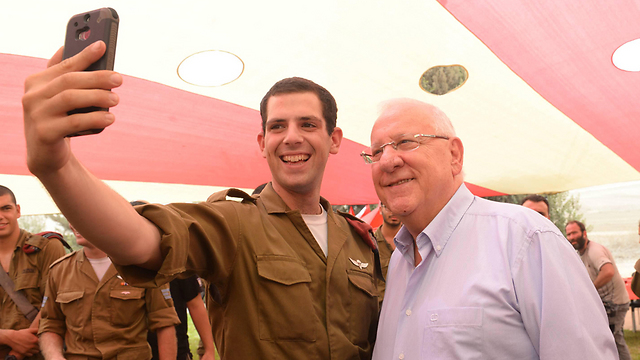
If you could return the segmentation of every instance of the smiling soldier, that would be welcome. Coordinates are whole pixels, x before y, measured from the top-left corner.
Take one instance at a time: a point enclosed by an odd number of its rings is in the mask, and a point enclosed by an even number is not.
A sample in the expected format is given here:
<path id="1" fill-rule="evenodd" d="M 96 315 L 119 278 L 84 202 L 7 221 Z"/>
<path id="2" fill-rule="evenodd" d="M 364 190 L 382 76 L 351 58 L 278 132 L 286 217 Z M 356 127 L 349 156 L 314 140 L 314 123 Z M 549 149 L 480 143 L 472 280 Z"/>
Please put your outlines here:
<path id="1" fill-rule="evenodd" d="M 85 237 L 112 257 L 120 272 L 130 284 L 153 286 L 196 273 L 212 284 L 214 304 L 210 309 L 215 341 L 222 359 L 367 359 L 371 357 L 378 315 L 374 251 L 344 219 L 333 212 L 330 204 L 320 196 L 320 186 L 329 155 L 338 153 L 343 133 L 336 125 L 337 106 L 327 89 L 303 78 L 290 78 L 277 82 L 263 99 L 260 108 L 263 130 L 257 137 L 259 147 L 271 170 L 272 180 L 259 195 L 253 197 L 234 189 L 214 194 L 203 204 L 146 205 L 133 210 L 126 201 L 87 171 L 74 156 L 64 135 L 86 129 L 110 126 L 115 118 L 108 112 L 67 115 L 68 110 L 88 106 L 111 107 L 118 103 L 117 95 L 109 90 L 123 83 L 120 75 L 110 71 L 88 73 L 80 71 L 104 54 L 104 43 L 97 43 L 63 64 L 59 52 L 51 61 L 52 67 L 27 79 L 24 106 L 29 168 L 42 181 L 62 211 Z M 241 202 L 227 200 L 227 196 L 240 198 Z"/>

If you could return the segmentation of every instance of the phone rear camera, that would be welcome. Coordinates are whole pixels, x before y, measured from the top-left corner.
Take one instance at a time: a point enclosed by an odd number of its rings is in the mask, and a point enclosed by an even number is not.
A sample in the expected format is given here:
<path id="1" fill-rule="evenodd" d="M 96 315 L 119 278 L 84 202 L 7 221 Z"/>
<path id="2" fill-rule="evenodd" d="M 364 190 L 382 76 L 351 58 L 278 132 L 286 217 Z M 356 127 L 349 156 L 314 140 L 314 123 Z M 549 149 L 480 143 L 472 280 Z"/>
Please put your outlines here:
<path id="1" fill-rule="evenodd" d="M 90 16 L 91 15 L 87 14 L 84 16 L 84 20 L 85 22 L 89 22 L 90 18 Z"/>
<path id="2" fill-rule="evenodd" d="M 86 27 L 84 27 L 76 32 L 76 39 L 81 40 L 83 41 L 88 39 L 91 33 L 91 32 L 90 28 Z"/>

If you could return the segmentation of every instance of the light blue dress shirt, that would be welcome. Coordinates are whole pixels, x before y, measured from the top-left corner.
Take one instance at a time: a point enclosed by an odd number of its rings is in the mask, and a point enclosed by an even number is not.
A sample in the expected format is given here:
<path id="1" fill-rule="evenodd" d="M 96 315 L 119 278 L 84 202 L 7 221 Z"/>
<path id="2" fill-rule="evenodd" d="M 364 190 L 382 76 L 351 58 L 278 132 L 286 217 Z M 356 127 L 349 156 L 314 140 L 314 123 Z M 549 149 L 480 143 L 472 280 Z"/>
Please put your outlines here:
<path id="1" fill-rule="evenodd" d="M 473 196 L 463 184 L 436 217 L 416 238 L 422 262 L 414 268 L 413 238 L 403 226 L 395 238 L 397 248 L 390 260 L 386 290 L 373 356 L 373 360 L 458 359 L 519 359 L 605 360 L 618 358 L 616 347 L 602 303 L 577 253 L 554 225 L 540 214 L 521 206 L 494 202 Z"/>

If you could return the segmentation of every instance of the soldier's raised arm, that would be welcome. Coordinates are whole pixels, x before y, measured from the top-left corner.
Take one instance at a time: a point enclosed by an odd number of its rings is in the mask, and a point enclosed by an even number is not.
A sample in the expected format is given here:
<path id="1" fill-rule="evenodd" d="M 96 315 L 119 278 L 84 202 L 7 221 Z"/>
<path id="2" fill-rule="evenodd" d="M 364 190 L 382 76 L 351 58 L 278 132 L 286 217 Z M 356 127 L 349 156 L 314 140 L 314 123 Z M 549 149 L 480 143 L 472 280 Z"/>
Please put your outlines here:
<path id="1" fill-rule="evenodd" d="M 137 214 L 127 201 L 88 171 L 71 152 L 70 141 L 65 135 L 89 129 L 107 127 L 115 121 L 114 114 L 104 111 L 67 115 L 70 110 L 92 106 L 108 108 L 118 105 L 119 99 L 116 93 L 108 91 L 122 85 L 122 75 L 112 71 L 102 71 L 86 72 L 82 71 L 102 56 L 107 46 L 100 41 L 91 45 L 74 57 L 62 61 L 62 48 L 50 59 L 47 70 L 29 76 L 25 82 L 25 93 L 23 97 L 24 123 L 27 148 L 27 162 L 29 169 L 44 185 L 62 212 L 90 241 L 110 255 L 114 262 L 122 264 L 136 264 L 156 270 L 160 265 L 159 233 L 155 226 Z"/>

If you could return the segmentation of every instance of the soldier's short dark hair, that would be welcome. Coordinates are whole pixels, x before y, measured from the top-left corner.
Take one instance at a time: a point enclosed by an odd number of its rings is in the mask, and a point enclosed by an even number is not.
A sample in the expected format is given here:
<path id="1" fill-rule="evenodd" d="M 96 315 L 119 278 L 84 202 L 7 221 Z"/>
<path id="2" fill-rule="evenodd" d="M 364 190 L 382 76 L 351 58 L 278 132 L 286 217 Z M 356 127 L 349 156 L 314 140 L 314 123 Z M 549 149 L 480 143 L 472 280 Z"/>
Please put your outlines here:
<path id="1" fill-rule="evenodd" d="M 335 99 L 328 90 L 312 81 L 298 77 L 286 78 L 275 83 L 263 98 L 260 104 L 260 112 L 262 120 L 262 129 L 265 134 L 267 117 L 267 108 L 268 100 L 273 96 L 284 94 L 311 92 L 317 95 L 322 105 L 323 114 L 328 134 L 332 134 L 337 122 L 337 105 Z"/>
<path id="2" fill-rule="evenodd" d="M 9 194 L 14 204 L 17 204 L 16 198 L 14 193 L 8 188 L 6 186 L 0 185 L 0 196 L 5 196 L 3 195 Z"/>
<path id="3" fill-rule="evenodd" d="M 547 206 L 547 208 L 550 212 L 550 208 L 549 203 L 546 197 L 540 195 L 534 194 L 526 196 L 521 202 L 520 205 L 523 205 L 526 201 L 539 202 L 544 202 Z"/>

